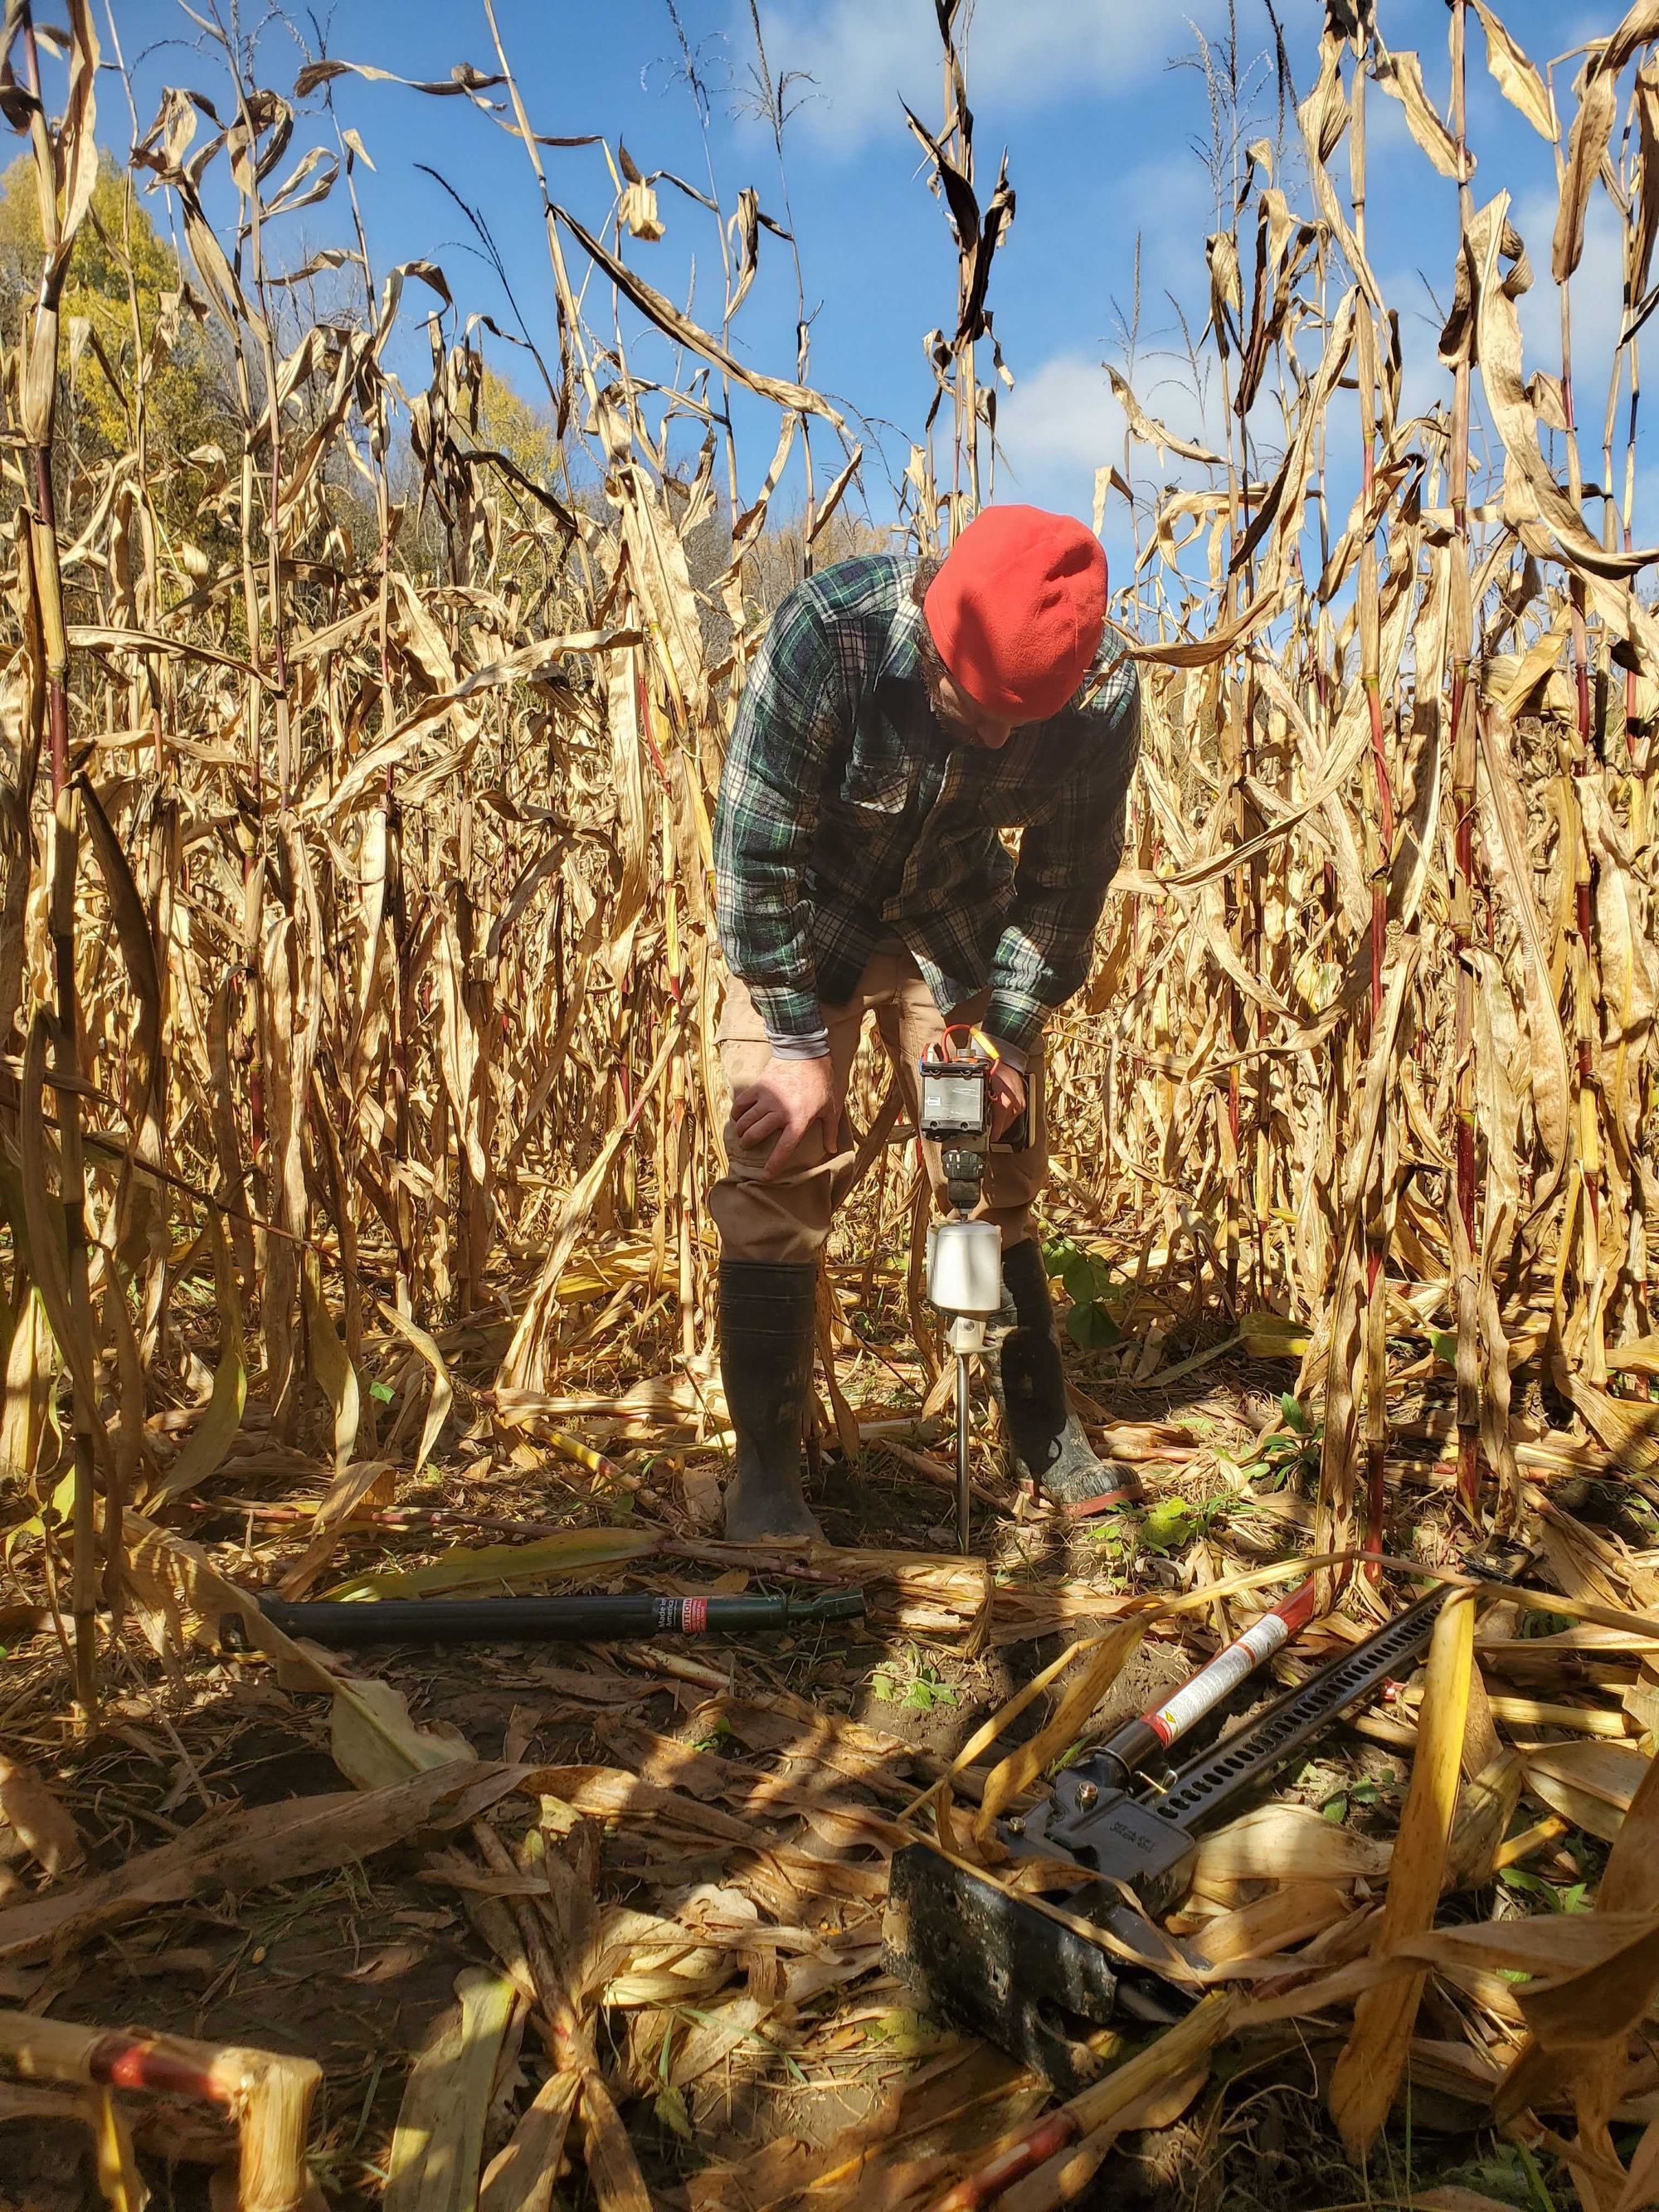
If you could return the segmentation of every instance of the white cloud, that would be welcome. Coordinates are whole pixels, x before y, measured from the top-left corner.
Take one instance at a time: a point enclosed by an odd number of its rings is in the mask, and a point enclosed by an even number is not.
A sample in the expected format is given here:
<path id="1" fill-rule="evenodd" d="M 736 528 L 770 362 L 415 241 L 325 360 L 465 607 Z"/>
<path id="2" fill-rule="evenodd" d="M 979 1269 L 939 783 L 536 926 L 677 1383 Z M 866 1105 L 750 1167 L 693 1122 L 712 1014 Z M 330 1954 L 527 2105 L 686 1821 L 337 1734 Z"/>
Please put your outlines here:
<path id="1" fill-rule="evenodd" d="M 1586 225 L 1583 256 L 1571 281 L 1571 336 L 1576 411 L 1582 437 L 1593 428 L 1592 443 L 1599 443 L 1601 418 L 1613 352 L 1623 321 L 1622 283 L 1622 227 L 1606 196 L 1599 191 L 1592 196 Z M 1534 283 L 1518 302 L 1526 374 L 1540 368 L 1559 374 L 1561 358 L 1559 292 L 1551 276 L 1552 244 L 1558 204 L 1554 195 L 1535 191 L 1522 197 L 1510 215 L 1527 246 Z"/>
<path id="2" fill-rule="evenodd" d="M 1191 0 L 1180 15 L 1135 0 L 979 0 L 967 41 L 969 97 L 975 107 L 1028 108 L 1060 92 L 1125 93 L 1162 70 L 1172 50 L 1194 44 L 1188 17 L 1207 30 L 1224 19 L 1224 0 Z M 902 96 L 925 120 L 933 120 L 939 105 L 940 47 L 932 0 L 790 0 L 763 9 L 763 25 L 773 73 L 801 71 L 814 81 L 792 91 L 808 94 L 795 126 L 823 143 L 850 151 L 874 132 L 892 130 Z"/>
<path id="3" fill-rule="evenodd" d="M 1066 352 L 1052 356 L 1018 381 L 1014 393 L 1001 395 L 997 430 L 1004 459 L 996 481 L 999 498 L 1022 500 L 1091 518 L 1096 472 L 1103 465 L 1123 469 L 1125 417 L 1102 365 L 1080 353 Z M 1219 411 L 1213 391 L 1207 407 L 1186 381 L 1143 362 L 1136 398 L 1145 410 L 1183 439 L 1212 443 L 1219 431 L 1209 416 Z M 1152 449 L 1137 444 L 1130 448 L 1130 463 L 1138 500 L 1153 499 L 1170 481 L 1194 485 L 1211 480 L 1202 466 L 1172 457 L 1164 467 Z M 1108 499 L 1106 534 L 1109 544 L 1127 529 L 1121 494 Z"/>
<path id="4" fill-rule="evenodd" d="M 1601 485 L 1604 474 L 1602 448 L 1609 383 L 1617 343 L 1624 323 L 1622 226 L 1605 195 L 1598 191 L 1591 197 L 1582 257 L 1570 283 L 1573 398 L 1581 465 L 1586 480 Z M 1561 362 L 1560 293 L 1549 271 L 1557 205 L 1555 197 L 1540 192 L 1528 193 L 1518 203 L 1513 217 L 1525 240 L 1535 281 L 1518 303 L 1523 347 L 1523 373 L 1529 376 L 1539 368 L 1559 375 Z M 1638 544 L 1652 544 L 1659 522 L 1655 496 L 1659 483 L 1645 435 L 1638 447 L 1632 532 Z M 1630 379 L 1622 378 L 1613 424 L 1612 492 L 1623 507 Z M 1543 432 L 1543 447 L 1564 481 L 1567 472 L 1562 439 Z M 1585 511 L 1592 526 L 1600 531 L 1600 502 L 1591 501 Z"/>
<path id="5" fill-rule="evenodd" d="M 1436 313 L 1436 300 L 1443 311 L 1450 299 L 1450 279 L 1447 276 L 1431 299 L 1416 268 L 1397 268 L 1376 272 L 1384 301 L 1399 314 L 1401 360 L 1401 386 L 1398 410 L 1401 420 L 1425 414 L 1437 403 L 1449 410 L 1453 389 L 1452 374 L 1439 360 L 1438 343 L 1443 321 Z M 1354 402 L 1348 418 L 1357 425 L 1358 410 Z"/>
<path id="6" fill-rule="evenodd" d="M 1218 225 L 1214 190 L 1203 162 L 1185 146 L 1138 165 L 1122 180 L 1119 199 L 1126 233 L 1139 232 L 1143 239 L 1142 296 L 1154 299 L 1167 318 L 1163 287 L 1204 294 L 1208 285 L 1203 250 L 1205 236 Z"/>
<path id="7" fill-rule="evenodd" d="M 1087 514 L 1096 469 L 1109 462 L 1121 464 L 1125 419 L 1102 366 L 1079 354 L 1054 356 L 1018 381 L 1014 392 L 1000 396 L 997 429 L 1008 473 L 1001 486 L 1004 493 L 1038 501 L 1061 487 L 1074 495 L 1064 503 L 1074 506 L 1080 491 L 1079 512 Z"/>

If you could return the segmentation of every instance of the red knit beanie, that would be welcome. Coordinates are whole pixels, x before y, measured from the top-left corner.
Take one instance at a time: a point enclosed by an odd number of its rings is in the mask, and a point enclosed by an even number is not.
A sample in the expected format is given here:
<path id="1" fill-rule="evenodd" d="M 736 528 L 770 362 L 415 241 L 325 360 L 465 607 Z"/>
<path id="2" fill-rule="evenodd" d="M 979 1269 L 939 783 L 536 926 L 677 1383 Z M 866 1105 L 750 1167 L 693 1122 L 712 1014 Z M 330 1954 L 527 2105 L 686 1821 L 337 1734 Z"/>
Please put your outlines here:
<path id="1" fill-rule="evenodd" d="M 1095 535 L 1076 519 L 1020 504 L 986 508 L 957 538 L 925 594 L 924 609 L 930 633 L 948 673 L 982 708 L 1021 724 L 1045 720 L 1059 712 L 1079 689 L 1092 662 L 1105 626 L 1108 564 Z"/>

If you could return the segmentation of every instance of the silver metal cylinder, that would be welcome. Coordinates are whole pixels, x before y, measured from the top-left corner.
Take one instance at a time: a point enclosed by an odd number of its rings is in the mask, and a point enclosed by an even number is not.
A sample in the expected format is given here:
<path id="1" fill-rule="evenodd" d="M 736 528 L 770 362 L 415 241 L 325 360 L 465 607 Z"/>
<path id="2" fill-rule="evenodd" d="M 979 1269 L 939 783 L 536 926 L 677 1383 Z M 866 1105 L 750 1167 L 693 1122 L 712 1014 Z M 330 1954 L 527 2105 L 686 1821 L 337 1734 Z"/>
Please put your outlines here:
<path id="1" fill-rule="evenodd" d="M 956 1395 L 957 1450 L 957 1516 L 958 1549 L 964 1557 L 971 1552 L 971 1516 L 969 1365 L 968 1354 L 958 1352 L 957 1362 Z"/>
<path id="2" fill-rule="evenodd" d="M 1000 1233 L 994 1224 L 985 1221 L 946 1220 L 935 1225 L 930 1234 L 928 1250 L 928 1297 L 941 1312 L 988 1317 L 1000 1311 L 1002 1292 Z"/>

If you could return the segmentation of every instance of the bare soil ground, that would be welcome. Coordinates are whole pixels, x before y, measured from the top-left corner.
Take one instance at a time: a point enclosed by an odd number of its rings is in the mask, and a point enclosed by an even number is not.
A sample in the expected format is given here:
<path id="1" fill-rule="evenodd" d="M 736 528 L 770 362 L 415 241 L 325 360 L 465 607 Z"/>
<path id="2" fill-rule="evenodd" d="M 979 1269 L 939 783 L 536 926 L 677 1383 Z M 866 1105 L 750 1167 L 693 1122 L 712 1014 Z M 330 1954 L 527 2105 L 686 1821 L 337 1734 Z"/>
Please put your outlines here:
<path id="1" fill-rule="evenodd" d="M 701 2212 L 787 2203 L 811 2179 L 813 2203 L 863 2202 L 847 2174 L 867 2156 L 886 2203 L 1000 2138 L 1044 2099 L 1009 2063 L 931 2022 L 875 1952 L 885 1856 L 877 1839 L 1037 1670 L 1110 1621 L 1127 1592 L 1166 1590 L 1287 1550 L 1307 1507 L 1294 1482 L 1255 1498 L 1216 1489 L 1216 1466 L 1243 1449 L 1272 1404 L 1258 1369 L 1206 1378 L 1203 1395 L 1115 1397 L 1115 1423 L 1185 1428 L 1193 1450 L 1142 1466 L 1144 1504 L 1073 1528 L 985 1511 L 979 1533 L 997 1587 L 1035 1611 L 1027 1632 L 911 1629 L 886 1586 L 896 1555 L 946 1576 L 948 1493 L 877 1444 L 851 1469 L 823 1455 L 819 1503 L 832 1543 L 882 1555 L 866 1623 L 728 1643 L 370 1650 L 340 1656 L 353 1675 L 393 1684 L 421 1729 L 457 1732 L 477 1757 L 548 1769 L 553 1796 L 608 1772 L 675 1792 L 690 1822 L 587 1814 L 599 1908 L 676 1918 L 709 1898 L 799 1933 L 769 1960 L 755 1949 L 678 2002 L 630 1999 L 591 2008 L 598 2051 L 655 2202 Z M 475 1913 L 480 1881 L 450 1844 L 417 1837 L 326 1873 L 169 1905 L 43 1956 L 0 1963 L 0 1996 L 29 2010 L 312 2056 L 325 2071 L 313 2132 L 317 2183 L 339 2212 L 379 2203 L 410 2060 L 453 2010 L 457 1974 L 493 1963 Z M 46 1779 L 86 1839 L 89 1874 L 117 1869 L 229 1805 L 260 1808 L 339 1790 L 325 1698 L 280 1686 L 262 1659 L 216 1652 L 161 1663 L 130 1620 L 99 1732 L 77 1741 L 65 1725 L 64 1663 L 49 1627 L 12 1647 L 0 1741 Z M 1455 2179 L 1496 2203 L 1548 2203 L 1547 2172 L 1482 2128 L 1480 2106 L 1425 2086 L 1364 2177 L 1345 2162 L 1322 2102 L 1340 2033 L 1299 2029 L 1223 2057 L 1190 2107 L 1168 2126 L 1126 2136 L 1078 2202 L 1200 2212 L 1344 2204 Z M 495 1521 L 625 1525 L 643 1520 L 638 1495 L 522 1449 L 511 1459 L 455 1453 L 422 1500 Z M 1388 1837 L 1397 1820 L 1410 1755 L 1340 1729 L 1284 1781 L 1284 1793 L 1359 1836 Z M 73 2212 L 98 2201 L 82 2127 L 0 2116 L 0 2204 L 20 2212 Z M 140 2161 L 158 2206 L 201 2206 L 231 2138 L 203 2108 L 151 2098 L 131 2101 Z M 190 1530 L 222 1570 L 246 1586 L 272 1584 L 303 1551 L 309 1527 L 263 1521 L 251 1489 L 194 1516 Z M 1089 1724 L 1097 1738 L 1189 1673 L 1214 1632 L 1194 1614 L 1160 1624 L 1133 1655 Z M 485 2158 L 505 2144 L 548 2059 L 520 2016 L 500 2057 L 485 2132 Z M 464 1529 L 422 1535 L 346 1529 L 328 1575 L 410 1568 L 466 1540 Z M 1455 1548 L 1435 1492 L 1402 1490 L 1397 1541 L 1427 1555 Z M 992 1761 L 1044 1722 L 1045 1694 L 961 1778 L 971 1799 Z M 642 1571 L 653 1588 L 709 1589 L 708 1570 L 662 1559 Z M 526 1806 L 501 1824 L 520 1859 L 536 1820 Z M 22 1899 L 38 1885 L 14 1850 L 6 1895 Z M 860 1840 L 844 1827 L 860 1808 L 878 1826 Z"/>

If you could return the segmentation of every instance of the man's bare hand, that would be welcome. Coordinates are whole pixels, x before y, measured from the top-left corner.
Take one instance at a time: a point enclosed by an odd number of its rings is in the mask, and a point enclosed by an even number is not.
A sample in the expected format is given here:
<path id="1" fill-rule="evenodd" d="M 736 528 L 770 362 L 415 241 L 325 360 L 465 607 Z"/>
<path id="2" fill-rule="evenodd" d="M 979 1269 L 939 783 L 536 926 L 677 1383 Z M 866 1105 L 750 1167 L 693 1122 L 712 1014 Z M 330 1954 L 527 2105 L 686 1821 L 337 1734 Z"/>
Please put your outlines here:
<path id="1" fill-rule="evenodd" d="M 815 1123 L 822 1126 L 825 1154 L 834 1153 L 838 1141 L 841 1103 L 831 1060 L 828 1055 L 808 1060 L 773 1056 L 757 1081 L 733 1095 L 732 1118 L 734 1130 L 745 1146 L 754 1148 L 776 1137 L 763 1171 L 769 1180 L 781 1174 Z"/>
<path id="2" fill-rule="evenodd" d="M 989 1097 L 991 1108 L 991 1137 L 994 1140 L 1001 1138 L 1024 1110 L 1027 1100 L 1025 1079 L 1004 1061 L 998 1061 L 989 1079 Z"/>

